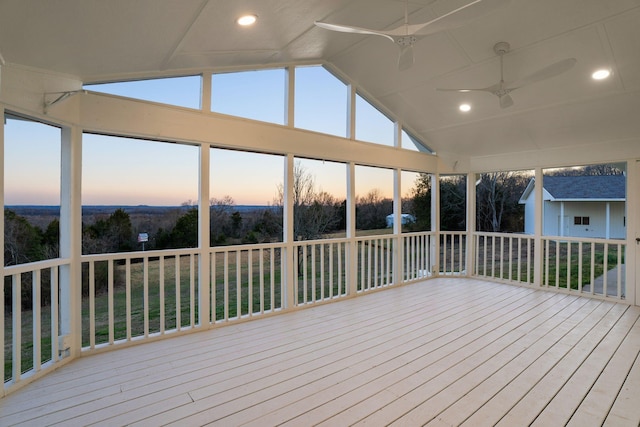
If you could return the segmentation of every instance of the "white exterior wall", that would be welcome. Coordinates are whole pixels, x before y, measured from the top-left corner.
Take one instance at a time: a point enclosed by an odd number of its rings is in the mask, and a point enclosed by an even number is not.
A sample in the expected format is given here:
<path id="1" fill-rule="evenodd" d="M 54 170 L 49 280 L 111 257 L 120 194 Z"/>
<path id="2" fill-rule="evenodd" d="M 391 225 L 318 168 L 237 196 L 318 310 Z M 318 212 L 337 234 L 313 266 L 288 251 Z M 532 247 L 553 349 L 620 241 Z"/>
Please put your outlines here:
<path id="1" fill-rule="evenodd" d="M 591 238 L 606 238 L 606 202 L 564 202 L 564 230 L 560 230 L 560 226 L 561 202 L 555 201 L 545 201 L 544 206 L 544 235 L 555 236 L 565 236 Z M 626 238 L 625 202 L 610 202 L 610 238 L 622 239 Z M 585 217 L 589 217 L 589 225 L 574 225 L 574 218 L 575 216 Z M 525 229 L 528 229 L 532 225 L 525 223 Z M 526 215 L 524 220 L 527 221 Z"/>

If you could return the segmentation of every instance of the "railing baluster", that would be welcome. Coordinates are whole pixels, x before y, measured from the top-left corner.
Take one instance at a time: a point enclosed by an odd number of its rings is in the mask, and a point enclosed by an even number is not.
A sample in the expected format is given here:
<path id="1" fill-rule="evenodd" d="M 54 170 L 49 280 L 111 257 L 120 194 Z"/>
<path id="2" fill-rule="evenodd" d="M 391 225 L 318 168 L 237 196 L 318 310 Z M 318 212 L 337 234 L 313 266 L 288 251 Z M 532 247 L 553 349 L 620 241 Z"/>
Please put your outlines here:
<path id="1" fill-rule="evenodd" d="M 241 318 L 242 314 L 242 291 L 241 286 L 242 282 L 241 267 L 241 253 L 240 249 L 235 251 L 236 257 L 236 318 Z"/>
<path id="2" fill-rule="evenodd" d="M 338 244 L 337 246 L 338 252 L 338 288 L 337 286 L 338 293 L 337 295 L 339 296 L 343 294 L 343 286 L 344 284 L 345 293 L 346 291 L 346 282 L 345 284 L 346 278 L 344 281 L 343 278 L 343 274 L 342 257 L 343 249 L 342 244 Z"/>
<path id="3" fill-rule="evenodd" d="M 315 266 L 316 258 L 316 245 L 314 244 L 310 246 L 311 250 L 311 301 L 314 302 L 316 301 L 316 264 Z"/>
<path id="4" fill-rule="evenodd" d="M 144 336 L 145 338 L 149 336 L 149 289 L 148 258 L 146 255 L 143 259 L 143 301 L 144 323 Z"/>
<path id="5" fill-rule="evenodd" d="M 604 243 L 604 247 L 603 268 L 603 296 L 607 297 L 608 285 L 608 261 L 609 249 L 609 245 L 608 243 Z"/>
<path id="6" fill-rule="evenodd" d="M 175 270 L 174 277 L 175 275 L 175 307 L 176 329 L 178 331 L 180 331 L 182 327 L 182 321 L 181 298 L 181 256 L 176 254 L 175 258 L 175 262 L 174 266 Z"/>
<path id="7" fill-rule="evenodd" d="M 270 249 L 271 256 L 269 262 L 269 289 L 270 305 L 272 314 L 276 309 L 276 270 L 275 266 L 276 262 L 275 257 L 276 259 L 275 249 Z M 280 283 L 282 283 L 282 279 L 280 279 Z"/>
<path id="8" fill-rule="evenodd" d="M 32 358 L 33 362 L 32 366 L 34 371 L 40 371 L 41 367 L 41 347 L 42 343 L 41 338 L 41 270 L 37 269 L 32 272 L 32 294 L 33 302 L 32 315 L 33 329 L 32 336 L 33 344 L 32 349 L 33 353 Z"/>
<path id="9" fill-rule="evenodd" d="M 51 310 L 50 314 L 51 328 L 51 360 L 56 363 L 59 359 L 59 349 L 57 336 L 59 336 L 59 266 L 53 266 L 51 269 Z M 3 313 L 4 304 L 2 304 L 2 309 L 0 309 L 0 316 L 1 318 L 0 323 L 2 327 L 0 330 L 4 330 L 4 311 Z M 0 341 L 4 349 L 4 337 Z M 4 359 L 2 359 L 0 365 L 0 366 L 4 366 Z M 2 358 L 4 355 L 4 350 L 2 353 Z"/>
<path id="10" fill-rule="evenodd" d="M 229 320 L 229 303 L 230 305 L 229 296 L 229 253 L 226 249 L 224 252 L 224 280 L 223 284 L 224 288 L 224 320 L 227 321 Z"/>
<path id="11" fill-rule="evenodd" d="M 321 244 L 320 245 L 320 299 L 323 300 L 325 299 L 325 244 L 323 243 Z"/>
<path id="12" fill-rule="evenodd" d="M 571 241 L 567 241 L 566 243 L 567 247 L 567 262 L 566 260 L 567 266 L 567 282 L 566 286 L 567 290 L 571 290 L 571 262 L 572 254 Z"/>
<path id="13" fill-rule="evenodd" d="M 259 291 L 260 295 L 259 300 L 260 314 L 264 314 L 265 307 L 264 300 L 265 296 L 264 289 L 264 253 L 263 248 L 260 248 L 258 253 L 259 259 Z"/>
<path id="14" fill-rule="evenodd" d="M 107 264 L 108 272 L 108 289 L 107 293 L 108 303 L 108 341 L 110 345 L 113 345 L 115 337 L 114 338 L 115 330 L 114 303 L 114 266 L 113 259 L 109 259 Z"/>
<path id="15" fill-rule="evenodd" d="M 583 265 L 583 242 L 581 241 L 579 242 L 578 243 L 578 277 L 577 282 L 578 288 L 578 292 L 582 292 L 583 284 L 582 285 Z"/>
<path id="16" fill-rule="evenodd" d="M 305 304 L 308 302 L 308 270 L 307 255 L 307 251 L 308 245 L 302 245 L 302 256 L 303 278 L 303 299 L 302 303 Z"/>
<path id="17" fill-rule="evenodd" d="M 621 244 L 617 244 L 617 253 L 618 257 L 617 262 L 617 292 L 616 296 L 619 298 L 623 298 L 622 285 L 622 266 L 623 252 L 623 248 Z"/>
<path id="18" fill-rule="evenodd" d="M 165 257 L 160 255 L 159 260 L 159 277 L 158 281 L 159 291 L 159 321 L 160 323 L 159 328 L 160 334 L 165 334 L 165 266 Z"/>
<path id="19" fill-rule="evenodd" d="M 593 296 L 595 293 L 595 242 L 591 242 L 591 258 L 590 263 L 591 261 L 590 276 L 590 292 Z"/>
<path id="20" fill-rule="evenodd" d="M 560 263 L 560 248 L 561 244 L 560 241 L 556 241 L 556 257 L 555 261 L 556 265 L 556 280 L 555 285 L 556 289 L 559 288 L 559 283 Z"/>
<path id="21" fill-rule="evenodd" d="M 247 298 L 247 313 L 249 317 L 253 316 L 253 255 L 252 257 L 253 249 L 248 249 L 247 254 L 247 289 L 248 293 Z"/>
<path id="22" fill-rule="evenodd" d="M 193 328 L 195 327 L 195 303 L 196 299 L 195 286 L 195 254 L 191 253 L 189 256 L 190 276 L 190 327 Z"/>
<path id="23" fill-rule="evenodd" d="M 95 348 L 95 270 L 94 261 L 90 261 L 89 264 L 89 332 L 90 348 L 93 349 Z"/>
<path id="24" fill-rule="evenodd" d="M 331 243 L 329 245 L 329 298 L 333 298 L 334 292 L 333 294 L 334 278 L 334 253 L 333 249 L 334 245 L 335 244 Z"/>
<path id="25" fill-rule="evenodd" d="M 210 284 L 211 290 L 210 295 L 211 303 L 210 301 L 211 313 L 211 321 L 214 325 L 218 319 L 217 318 L 217 264 L 216 260 L 217 256 L 217 252 L 209 252 L 210 272 Z"/>
<path id="26" fill-rule="evenodd" d="M 22 313 L 21 300 L 21 273 L 18 273 L 11 276 L 12 278 L 12 378 L 15 383 L 20 380 L 22 371 L 21 366 L 22 332 L 21 317 Z"/>
<path id="27" fill-rule="evenodd" d="M 132 337 L 132 317 L 131 284 L 131 267 L 130 258 L 126 258 L 125 265 L 125 271 L 126 279 L 125 277 L 126 307 L 126 321 L 127 341 L 131 341 Z"/>

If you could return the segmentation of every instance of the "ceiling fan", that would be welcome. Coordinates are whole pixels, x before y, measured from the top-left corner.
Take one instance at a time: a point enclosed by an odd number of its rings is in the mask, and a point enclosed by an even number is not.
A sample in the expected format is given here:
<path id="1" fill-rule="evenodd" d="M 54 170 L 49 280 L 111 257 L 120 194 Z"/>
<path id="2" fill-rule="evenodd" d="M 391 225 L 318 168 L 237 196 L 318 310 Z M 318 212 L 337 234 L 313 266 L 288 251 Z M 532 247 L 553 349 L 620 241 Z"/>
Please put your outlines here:
<path id="1" fill-rule="evenodd" d="M 405 3 L 404 24 L 390 30 L 376 30 L 351 26 L 334 24 L 316 21 L 315 25 L 322 28 L 339 32 L 381 36 L 388 39 L 400 47 L 400 52 L 398 60 L 398 67 L 401 71 L 410 68 L 414 62 L 413 45 L 421 38 L 442 31 L 456 28 L 509 2 L 511 0 L 474 0 L 467 4 L 451 11 L 430 21 L 420 24 L 408 24 L 408 0 Z"/>
<path id="2" fill-rule="evenodd" d="M 500 81 L 493 85 L 484 88 L 464 89 L 448 89 L 438 88 L 439 91 L 450 91 L 463 92 L 478 91 L 491 93 L 499 98 L 499 103 L 501 108 L 507 108 L 515 104 L 510 93 L 517 89 L 526 85 L 548 79 L 564 73 L 573 67 L 577 61 L 575 58 L 568 58 L 554 63 L 542 68 L 531 74 L 511 83 L 504 82 L 504 70 L 503 59 L 504 55 L 510 51 L 510 45 L 506 42 L 499 42 L 494 45 L 493 50 L 500 58 Z"/>

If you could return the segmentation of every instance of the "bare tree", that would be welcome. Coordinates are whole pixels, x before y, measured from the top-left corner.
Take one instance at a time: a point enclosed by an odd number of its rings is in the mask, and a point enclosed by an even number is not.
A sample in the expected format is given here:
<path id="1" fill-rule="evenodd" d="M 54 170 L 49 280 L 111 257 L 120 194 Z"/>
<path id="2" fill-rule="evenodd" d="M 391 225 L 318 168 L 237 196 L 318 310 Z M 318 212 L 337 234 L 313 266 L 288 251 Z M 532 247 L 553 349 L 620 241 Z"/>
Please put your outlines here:
<path id="1" fill-rule="evenodd" d="M 480 179 L 476 187 L 477 200 L 477 226 L 480 231 L 489 231 L 493 232 L 508 231 L 513 232 L 522 231 L 523 226 L 523 208 L 518 202 L 530 178 L 527 174 L 521 172 L 505 171 L 481 174 Z"/>
<path id="2" fill-rule="evenodd" d="M 293 187 L 294 231 L 297 240 L 310 240 L 319 238 L 328 232 L 333 231 L 340 221 L 339 211 L 340 203 L 335 197 L 328 193 L 316 188 L 315 178 L 297 161 L 294 166 Z M 284 188 L 281 183 L 277 189 L 277 195 L 274 201 L 275 206 L 282 208 L 284 199 Z"/>

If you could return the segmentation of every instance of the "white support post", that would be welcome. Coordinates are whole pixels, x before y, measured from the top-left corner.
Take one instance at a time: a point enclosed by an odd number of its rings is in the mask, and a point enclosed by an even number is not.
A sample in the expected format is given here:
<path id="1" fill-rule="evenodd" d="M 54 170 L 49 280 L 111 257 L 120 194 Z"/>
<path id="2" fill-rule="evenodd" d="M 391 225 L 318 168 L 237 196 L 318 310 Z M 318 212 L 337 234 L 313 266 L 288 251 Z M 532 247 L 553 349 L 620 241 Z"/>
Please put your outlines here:
<path id="1" fill-rule="evenodd" d="M 347 196 L 346 219 L 346 235 L 348 239 L 348 245 L 346 257 L 347 271 L 347 293 L 354 296 L 357 292 L 358 250 L 357 240 L 355 240 L 356 234 L 356 201 L 355 178 L 355 164 L 351 162 L 346 165 L 347 169 Z"/>
<path id="2" fill-rule="evenodd" d="M 81 191 L 82 157 L 82 132 L 78 127 L 64 128 L 62 130 L 61 153 L 61 190 L 60 213 L 60 257 L 69 260 L 69 265 L 64 265 L 60 267 L 59 295 L 60 305 L 59 309 L 60 317 L 60 345 L 59 349 L 62 357 L 79 357 L 82 344 L 81 308 L 82 300 L 81 266 L 82 244 L 82 214 Z"/>
<path id="3" fill-rule="evenodd" d="M 284 122 L 286 126 L 293 128 L 295 125 L 295 113 L 294 115 L 295 107 L 295 68 L 296 67 L 293 66 L 285 68 L 285 113 Z"/>
<path id="4" fill-rule="evenodd" d="M 627 162 L 626 204 L 627 210 L 626 216 L 627 232 L 625 259 L 626 271 L 625 284 L 626 292 L 625 297 L 628 302 L 640 307 L 640 269 L 638 266 L 640 262 L 640 229 L 640 160 Z"/>
<path id="5" fill-rule="evenodd" d="M 542 240 L 543 230 L 543 172 L 541 168 L 536 168 L 535 171 L 534 191 L 535 197 L 534 216 L 535 220 L 534 231 L 534 280 L 533 284 L 536 286 L 541 286 L 542 282 L 542 271 L 543 265 L 542 261 L 543 253 L 543 244 Z"/>
<path id="6" fill-rule="evenodd" d="M 606 239 L 610 239 L 611 226 L 611 206 L 610 202 L 606 202 L 605 215 L 605 237 Z"/>
<path id="7" fill-rule="evenodd" d="M 560 201 L 560 215 L 559 226 L 558 235 L 562 237 L 564 236 L 565 224 L 564 215 L 565 217 L 565 205 L 564 201 Z"/>
<path id="8" fill-rule="evenodd" d="M 200 327 L 208 327 L 211 321 L 211 310 L 215 311 L 215 307 L 211 307 L 210 298 L 211 286 L 215 286 L 215 283 L 211 283 L 210 276 L 210 207 L 209 203 L 210 195 L 210 148 L 208 144 L 200 144 L 199 181 L 199 213 L 198 218 L 199 222 L 198 227 L 199 238 L 198 273 L 198 322 Z"/>
<path id="9" fill-rule="evenodd" d="M 0 115 L 2 119 L 0 123 L 0 153 L 2 153 L 2 160 L 0 163 L 0 201 L 2 205 L 2 209 L 0 211 L 0 244 L 4 249 L 4 187 L 4 153 L 5 113 L 4 108 L 0 104 Z M 4 354 L 5 342 L 5 316 L 4 305 L 5 297 L 4 293 L 5 273 L 4 267 L 6 263 L 4 259 L 4 250 L 3 253 L 3 258 L 1 280 L 2 278 L 2 286 L 0 286 L 0 301 L 2 302 L 0 306 L 0 331 L 4 331 L 0 335 L 0 348 L 4 349 L 0 353 L 0 365 L 4 370 L 5 362 Z M 0 397 L 5 397 L 5 386 L 0 389 Z"/>
<path id="10" fill-rule="evenodd" d="M 477 194 L 476 189 L 476 183 L 479 175 L 469 172 L 467 176 L 467 214 L 466 223 L 467 227 L 466 238 L 466 257 L 465 261 L 466 267 L 466 276 L 469 277 L 473 276 L 475 272 L 475 253 L 476 247 L 474 239 L 475 239 L 476 225 L 476 198 Z"/>
<path id="11" fill-rule="evenodd" d="M 347 104 L 347 133 L 346 135 L 348 139 L 354 140 L 356 137 L 355 133 L 356 123 L 356 90 L 355 85 L 349 85 L 348 88 L 349 94 Z"/>
<path id="12" fill-rule="evenodd" d="M 402 193 L 401 180 L 402 170 L 398 168 L 394 170 L 394 188 L 393 211 L 393 216 L 394 220 L 393 229 L 395 243 L 393 250 L 393 257 L 392 261 L 393 269 L 393 284 L 400 284 L 405 276 L 404 272 L 402 270 L 405 265 L 403 258 L 404 251 L 402 248 Z"/>
<path id="13" fill-rule="evenodd" d="M 436 173 L 431 175 L 431 231 L 434 232 L 434 240 L 435 240 L 431 246 L 431 265 L 430 267 L 432 276 L 438 276 L 440 267 L 440 178 L 439 174 Z"/>
<path id="14" fill-rule="evenodd" d="M 295 248 L 294 221 L 294 186 L 295 182 L 294 169 L 294 154 L 288 154 L 285 159 L 283 194 L 283 232 L 284 252 L 283 261 L 285 265 L 284 285 L 285 289 L 284 295 L 283 308 L 290 309 L 296 305 L 296 298 L 294 290 L 294 252 Z"/>
<path id="15" fill-rule="evenodd" d="M 201 94 L 200 107 L 202 111 L 207 112 L 211 112 L 212 88 L 212 73 L 203 73 L 201 77 Z"/>

